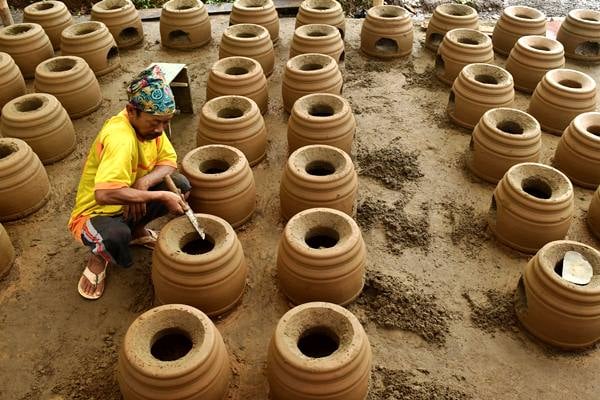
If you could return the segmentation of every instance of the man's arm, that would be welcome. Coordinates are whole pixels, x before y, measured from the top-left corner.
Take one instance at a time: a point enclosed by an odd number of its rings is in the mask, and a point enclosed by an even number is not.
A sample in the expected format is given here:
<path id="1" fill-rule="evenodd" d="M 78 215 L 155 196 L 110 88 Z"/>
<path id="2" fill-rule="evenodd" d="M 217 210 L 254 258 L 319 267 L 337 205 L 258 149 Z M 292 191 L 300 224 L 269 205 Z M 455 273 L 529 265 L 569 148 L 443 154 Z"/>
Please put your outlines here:
<path id="1" fill-rule="evenodd" d="M 95 191 L 95 196 L 96 202 L 100 205 L 121 205 L 145 203 L 152 201 L 158 201 L 164 204 L 170 212 L 178 214 L 183 214 L 183 209 L 184 205 L 183 201 L 179 195 L 166 191 L 151 191 L 135 189 L 135 188 L 124 187 L 117 189 L 99 189 Z"/>
<path id="2" fill-rule="evenodd" d="M 148 190 L 149 188 L 158 184 L 162 181 L 164 177 L 176 171 L 175 167 L 164 165 L 158 165 L 149 173 L 143 177 L 135 181 L 131 187 L 135 189 L 144 190 Z"/>

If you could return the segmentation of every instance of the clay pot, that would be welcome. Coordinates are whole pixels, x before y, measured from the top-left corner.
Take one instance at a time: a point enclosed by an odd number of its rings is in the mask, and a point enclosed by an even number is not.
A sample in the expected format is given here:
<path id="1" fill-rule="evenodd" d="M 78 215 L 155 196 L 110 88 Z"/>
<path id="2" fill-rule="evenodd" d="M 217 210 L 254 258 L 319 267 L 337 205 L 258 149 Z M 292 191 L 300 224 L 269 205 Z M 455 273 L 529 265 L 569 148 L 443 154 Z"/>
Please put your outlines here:
<path id="1" fill-rule="evenodd" d="M 461 28 L 479 30 L 479 23 L 477 11 L 473 8 L 469 6 L 461 4 L 452 4 L 448 3 L 437 6 L 433 13 L 428 25 L 426 33 L 425 47 L 436 52 L 445 34 L 452 29 Z"/>
<path id="2" fill-rule="evenodd" d="M 539 123 L 527 113 L 519 110 L 507 108 L 496 108 L 486 112 L 474 129 L 470 146 L 471 156 L 468 163 L 469 167 L 474 174 L 488 182 L 497 183 L 513 165 L 525 162 L 539 162 L 541 150 L 541 131 Z"/>
<path id="3" fill-rule="evenodd" d="M 469 64 L 463 68 L 454 82 L 450 94 L 447 109 L 447 113 L 454 123 L 463 127 L 471 129 L 477 124 L 485 112 L 493 108 L 512 107 L 514 100 L 514 91 L 512 77 L 505 69 L 489 64 Z"/>
<path id="4" fill-rule="evenodd" d="M 156 400 L 168 398 L 174 400 L 221 400 L 226 396 L 231 376 L 229 357 L 221 335 L 210 319 L 202 312 L 192 307 L 181 304 L 169 304 L 148 310 L 138 317 L 128 328 L 119 355 L 117 376 L 121 392 L 125 400 Z"/>
<path id="5" fill-rule="evenodd" d="M 369 56 L 379 58 L 388 59 L 410 55 L 412 51 L 413 41 L 413 23 L 407 11 L 403 7 L 392 5 L 383 5 L 370 8 L 362 25 L 361 32 L 361 51 Z"/>
<path id="6" fill-rule="evenodd" d="M 247 160 L 243 153 L 234 147 L 221 145 L 209 145 L 199 147 L 187 153 L 182 162 L 182 172 L 190 181 L 192 188 L 188 201 L 193 211 L 219 216 L 236 228 L 240 226 L 250 219 L 256 207 L 256 191 L 254 177 Z"/>
<path id="7" fill-rule="evenodd" d="M 566 349 L 577 349 L 591 345 L 600 339 L 600 287 L 598 283 L 600 276 L 600 252 L 590 246 L 574 241 L 560 240 L 546 244 L 528 263 L 518 284 L 515 297 L 515 310 L 518 318 L 528 331 L 541 340 L 554 346 Z M 566 281 L 558 274 L 562 272 L 564 256 L 569 251 L 575 251 L 581 255 L 592 265 L 593 273 L 592 281 L 586 285 L 579 285 Z"/>
<path id="8" fill-rule="evenodd" d="M 314 24 L 324 24 L 334 26 L 338 28 L 343 39 L 345 35 L 345 17 L 343 9 L 340 3 L 335 0 L 304 0 L 300 5 L 296 18 L 295 29 L 303 25 Z"/>
<path id="9" fill-rule="evenodd" d="M 0 279 L 7 275 L 12 267 L 16 258 L 15 250 L 7 233 L 4 227 L 0 223 Z"/>
<path id="10" fill-rule="evenodd" d="M 14 24 L 0 29 L 0 51 L 8 53 L 13 59 L 18 66 L 24 78 L 28 79 L 34 77 L 36 66 L 43 61 L 54 56 L 53 47 L 48 37 L 40 25 L 33 23 L 22 23 L 20 24 Z"/>
<path id="11" fill-rule="evenodd" d="M 102 22 L 94 21 L 84 22 L 73 25 L 63 31 L 62 36 L 62 55 L 65 56 L 71 55 L 83 58 L 97 77 L 108 73 L 119 67 L 121 63 L 118 49 L 113 37 L 107 28 Z"/>
<path id="12" fill-rule="evenodd" d="M 331 400 L 363 400 L 367 397 L 372 358 L 371 350 L 368 338 L 362 326 L 356 317 L 342 306 L 324 302 L 311 302 L 296 307 L 290 310 L 279 320 L 269 346 L 267 358 L 267 377 L 270 388 L 270 399 L 275 400 L 311 400 L 319 398 Z"/>
<path id="13" fill-rule="evenodd" d="M 596 237 L 596 238 L 600 239 L 600 186 L 595 192 L 590 203 L 587 219 L 588 225 L 591 231 Z"/>
<path id="14" fill-rule="evenodd" d="M 444 83 L 451 85 L 464 67 L 469 64 L 478 63 L 488 64 L 493 62 L 494 54 L 490 38 L 486 35 L 476 30 L 468 29 L 454 29 L 447 32 L 443 39 L 438 51 L 435 62 L 436 76 Z"/>
<path id="15" fill-rule="evenodd" d="M 490 228 L 501 242 L 513 248 L 526 253 L 534 253 L 547 243 L 564 238 L 571 223 L 574 208 L 572 184 L 564 174 L 556 169 L 542 164 L 532 163 L 522 163 L 511 167 L 500 181 L 494 191 L 488 220 Z"/>
<path id="16" fill-rule="evenodd" d="M 513 76 L 515 89 L 528 93 L 532 93 L 545 74 L 552 69 L 563 68 L 565 64 L 564 52 L 562 44 L 555 40 L 540 36 L 524 36 L 519 39 L 511 51 L 506 63 L 506 70 Z"/>
<path id="17" fill-rule="evenodd" d="M 156 302 L 160 304 L 177 303 L 186 304 L 196 307 L 211 317 L 223 314 L 236 306 L 243 294 L 247 272 L 247 267 L 242 247 L 232 227 L 224 220 L 216 216 L 207 214 L 196 214 L 199 224 L 205 231 L 206 239 L 201 239 L 187 218 L 183 216 L 173 219 L 162 228 L 153 254 L 152 267 L 152 279 L 154 286 Z"/>
<path id="18" fill-rule="evenodd" d="M 183 50 L 199 48 L 210 42 L 211 38 L 211 25 L 207 10 L 203 3 L 198 0 L 171 0 L 163 4 L 160 19 L 160 29 L 161 43 L 163 47 Z"/>
<path id="19" fill-rule="evenodd" d="M 36 69 L 34 87 L 37 92 L 49 93 L 55 96 L 61 103 L 72 119 L 80 118 L 91 113 L 100 107 L 103 98 L 98 82 L 92 71 L 84 59 L 74 56 L 59 56 L 43 62 Z"/>
<path id="20" fill-rule="evenodd" d="M 0 110 L 9 101 L 12 99 L 25 94 L 26 90 L 25 82 L 20 70 L 10 55 L 6 53 L 0 52 Z"/>
<path id="21" fill-rule="evenodd" d="M 119 48 L 126 48 L 134 46 L 143 41 L 144 37 L 143 27 L 140 16 L 137 10 L 131 0 L 102 0 L 92 6 L 91 16 L 91 20 L 103 22 L 107 27 L 113 36 Z"/>
<path id="22" fill-rule="evenodd" d="M 343 81 L 338 65 L 334 59 L 328 55 L 312 53 L 307 53 L 296 56 L 290 59 L 286 64 L 282 80 L 282 93 L 284 108 L 286 112 L 290 112 L 296 100 L 303 96 L 313 93 L 329 93 L 340 95 L 342 91 Z"/>
<path id="23" fill-rule="evenodd" d="M 238 24 L 230 26 L 224 31 L 219 48 L 219 59 L 234 56 L 241 56 L 254 59 L 260 63 L 266 76 L 271 76 L 274 66 L 274 57 L 273 44 L 268 33 L 267 29 L 259 25 L 251 24 Z"/>
<path id="24" fill-rule="evenodd" d="M 230 95 L 238 95 L 250 98 L 257 104 L 262 114 L 265 114 L 268 110 L 268 99 L 267 82 L 261 66 L 257 61 L 246 57 L 228 57 L 218 60 L 211 68 L 208 75 L 206 91 L 206 101 L 210 100 L 216 97 Z"/>
<path id="25" fill-rule="evenodd" d="M 287 137 L 288 141 L 288 153 L 292 152 L 303 146 L 314 144 L 324 144 L 340 148 L 350 155 L 356 128 L 356 122 L 351 110 L 350 105 L 342 96 L 324 93 L 317 93 L 304 96 L 295 102 L 288 123 Z"/>
<path id="26" fill-rule="evenodd" d="M 48 201 L 50 194 L 50 189 L 48 177 L 44 168 L 38 157 L 27 143 L 20 139 L 12 138 L 0 138 L 0 222 L 20 219 L 38 210 Z"/>
<path id="27" fill-rule="evenodd" d="M 534 8 L 525 6 L 511 6 L 504 9 L 493 30 L 492 39 L 494 51 L 502 55 L 508 55 L 520 37 L 525 36 L 534 35 L 545 36 L 546 32 L 546 17 L 544 13 Z"/>
<path id="28" fill-rule="evenodd" d="M 557 36 L 557 40 L 563 44 L 565 51 L 565 57 L 581 61 L 597 63 L 600 62 L 600 12 L 595 10 L 583 9 L 576 9 L 570 11 L 558 30 Z"/>
<path id="29" fill-rule="evenodd" d="M 43 0 L 31 4 L 23 9 L 23 22 L 28 23 L 36 23 L 41 25 L 51 42 L 54 50 L 60 49 L 61 41 L 61 33 L 64 29 L 73 24 L 73 20 L 71 15 L 65 4 L 61 1 L 47 0 Z"/>
<path id="30" fill-rule="evenodd" d="M 338 29 L 330 25 L 318 24 L 308 24 L 297 28 L 294 32 L 289 54 L 290 58 L 294 57 L 301 54 L 314 53 L 325 54 L 335 59 L 338 63 L 343 62 L 345 54 L 344 47 L 344 43 Z"/>
<path id="31" fill-rule="evenodd" d="M 22 139 L 30 146 L 44 164 L 49 164 L 62 159 L 71 153 L 75 146 L 75 133 L 73 125 L 67 113 L 58 100 L 53 95 L 42 93 L 35 93 L 22 96 L 12 100 L 3 107 L 0 128 L 4 136 Z"/>
<path id="32" fill-rule="evenodd" d="M 242 24 L 256 24 L 265 27 L 268 31 L 271 39 L 274 44 L 279 40 L 279 30 L 280 26 L 278 14 L 272 0 L 236 0 L 233 4 L 230 16 L 229 25 Z"/>
<path id="33" fill-rule="evenodd" d="M 231 96 L 218 97 L 209 101 L 202 107 L 197 134 L 197 145 L 201 146 L 209 144 L 223 144 L 237 148 L 243 152 L 252 167 L 257 164 L 266 157 L 266 127 L 257 105 L 253 100 L 242 96 Z"/>
<path id="34" fill-rule="evenodd" d="M 282 217 L 287 220 L 299 212 L 310 208 L 321 207 L 333 208 L 352 216 L 355 210 L 355 203 L 358 183 L 357 176 L 353 163 L 348 154 L 342 150 L 335 147 L 324 145 L 310 145 L 299 148 L 291 154 L 284 168 L 280 186 L 280 200 Z"/>

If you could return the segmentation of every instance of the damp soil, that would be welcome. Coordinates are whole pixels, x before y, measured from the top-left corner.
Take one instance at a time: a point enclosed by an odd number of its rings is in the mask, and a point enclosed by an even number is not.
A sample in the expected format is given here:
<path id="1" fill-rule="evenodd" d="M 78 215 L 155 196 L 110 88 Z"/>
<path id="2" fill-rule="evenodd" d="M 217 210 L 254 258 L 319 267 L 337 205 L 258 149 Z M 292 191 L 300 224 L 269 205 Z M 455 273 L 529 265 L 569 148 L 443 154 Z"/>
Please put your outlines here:
<path id="1" fill-rule="evenodd" d="M 369 152 L 361 152 L 358 154 L 359 172 L 360 175 L 369 177 L 379 181 L 386 187 L 393 190 L 400 190 L 407 181 L 414 181 L 424 176 L 420 168 L 418 151 L 406 151 L 398 148 L 390 147 L 384 148 Z"/>
<path id="2" fill-rule="evenodd" d="M 475 327 L 487 333 L 494 334 L 499 331 L 510 332 L 518 332 L 518 320 L 515 313 L 514 304 L 514 292 L 502 292 L 493 288 L 482 293 L 464 292 L 462 295 L 469 305 L 470 311 L 470 320 Z"/>

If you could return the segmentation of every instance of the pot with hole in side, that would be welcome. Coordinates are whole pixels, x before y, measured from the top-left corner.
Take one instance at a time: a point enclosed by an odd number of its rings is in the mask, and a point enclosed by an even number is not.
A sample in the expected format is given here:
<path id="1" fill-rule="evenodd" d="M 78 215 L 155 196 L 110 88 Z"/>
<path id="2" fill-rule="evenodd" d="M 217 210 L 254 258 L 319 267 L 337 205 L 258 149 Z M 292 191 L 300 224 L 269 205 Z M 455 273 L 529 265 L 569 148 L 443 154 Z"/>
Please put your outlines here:
<path id="1" fill-rule="evenodd" d="M 499 54 L 507 56 L 516 43 L 518 39 L 524 36 L 537 35 L 542 37 L 546 35 L 546 15 L 542 12 L 534 8 L 520 5 L 521 6 L 509 6 L 504 9 L 494 27 L 492 39 L 494 50 Z"/>
<path id="2" fill-rule="evenodd" d="M 276 44 L 279 39 L 279 30 L 280 26 L 278 13 L 272 0 L 234 0 L 232 7 L 229 23 L 231 25 L 248 23 L 249 24 L 256 24 L 265 27 L 268 31 L 273 44 Z"/>
<path id="3" fill-rule="evenodd" d="M 436 7 L 428 24 L 426 32 L 425 47 L 436 52 L 444 36 L 450 30 L 459 28 L 479 30 L 479 25 L 478 12 L 473 8 L 463 4 L 454 4 L 449 3 L 439 5 Z"/>
<path id="4" fill-rule="evenodd" d="M 181 50 L 187 50 L 199 48 L 210 42 L 211 38 L 211 25 L 207 10 L 201 0 L 171 0 L 163 4 L 160 19 L 160 29 L 161 43 L 163 47 Z"/>
<path id="5" fill-rule="evenodd" d="M 296 18 L 295 29 L 303 25 L 312 24 L 325 24 L 333 26 L 339 29 L 342 39 L 345 37 L 345 15 L 341 4 L 336 0 L 304 0 L 300 5 Z"/>
<path id="6" fill-rule="evenodd" d="M 557 33 L 557 40 L 563 44 L 566 57 L 574 60 L 593 63 L 600 63 L 600 11 L 588 9 L 576 9 L 570 11 L 562 23 Z"/>
<path id="7" fill-rule="evenodd" d="M 409 14 L 405 9 L 399 6 L 391 5 L 382 5 L 370 8 L 362 25 L 361 30 L 361 51 L 368 56 L 383 59 L 388 59 L 406 56 L 411 54 L 413 43 L 413 24 Z"/>
<path id="8" fill-rule="evenodd" d="M 35 23 L 22 23 L 7 26 L 0 29 L 0 51 L 9 54 L 18 66 L 24 78 L 29 79 L 34 77 L 36 67 L 42 62 L 54 56 L 53 47 L 48 37 L 40 25 Z"/>
<path id="9" fill-rule="evenodd" d="M 103 0 L 92 5 L 91 15 L 90 19 L 93 21 L 99 21 L 105 24 L 113 36 L 119 48 L 128 48 L 136 45 L 142 42 L 144 38 L 144 33 L 141 18 L 134 4 L 129 0 Z"/>

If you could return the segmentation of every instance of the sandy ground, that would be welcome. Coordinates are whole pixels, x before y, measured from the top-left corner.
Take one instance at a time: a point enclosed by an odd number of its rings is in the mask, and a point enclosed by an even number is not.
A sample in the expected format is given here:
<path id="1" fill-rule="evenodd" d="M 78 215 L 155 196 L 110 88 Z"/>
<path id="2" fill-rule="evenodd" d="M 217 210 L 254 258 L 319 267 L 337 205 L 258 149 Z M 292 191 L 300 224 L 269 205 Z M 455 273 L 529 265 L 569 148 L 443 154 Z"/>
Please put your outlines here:
<path id="1" fill-rule="evenodd" d="M 344 95 L 351 103 L 359 126 L 353 155 L 360 177 L 358 217 L 368 248 L 368 276 L 364 294 L 348 308 L 362 320 L 372 344 L 374 363 L 370 399 L 597 399 L 600 388 L 597 378 L 600 362 L 596 348 L 577 354 L 554 351 L 532 339 L 517 325 L 510 302 L 521 271 L 529 257 L 498 244 L 486 229 L 485 217 L 494 187 L 479 180 L 464 167 L 464 156 L 470 140 L 470 132 L 453 127 L 444 112 L 449 90 L 433 76 L 433 55 L 422 48 L 423 32 L 417 34 L 412 57 L 390 62 L 372 62 L 358 53 L 361 20 L 348 20 L 346 61 L 342 68 L 345 80 Z M 122 68 L 100 79 L 104 100 L 101 110 L 76 121 L 77 149 L 63 161 L 47 167 L 53 190 L 50 202 L 33 216 L 5 225 L 17 250 L 18 258 L 9 276 L 0 283 L 0 399 L 120 399 L 114 373 L 117 351 L 128 326 L 140 313 L 152 307 L 153 293 L 150 277 L 151 252 L 135 249 L 135 264 L 131 269 L 111 268 L 104 298 L 88 303 L 75 290 L 88 251 L 71 239 L 66 227 L 82 165 L 89 146 L 105 119 L 121 110 L 126 98 L 124 87 L 134 74 L 152 61 L 188 63 L 196 111 L 204 104 L 206 71 L 217 58 L 217 42 L 227 24 L 227 17 L 213 17 L 213 40 L 209 46 L 194 52 L 164 51 L 158 43 L 158 22 L 147 23 L 145 45 L 122 54 Z M 280 96 L 282 69 L 288 54 L 294 19 L 282 19 L 276 70 L 269 80 L 270 106 L 266 119 L 269 140 L 266 160 L 253 169 L 258 189 L 257 214 L 238 232 L 250 269 L 247 290 L 239 307 L 223 320 L 215 321 L 229 349 L 235 372 L 230 393 L 230 399 L 267 399 L 268 387 L 265 376 L 266 347 L 278 319 L 288 310 L 288 303 L 278 290 L 275 268 L 277 242 L 284 226 L 280 219 L 278 192 L 281 171 L 286 158 L 286 120 Z M 599 247 L 590 235 L 584 221 L 592 191 L 575 188 L 576 215 L 567 237 Z M 196 115 L 181 115 L 175 119 L 173 141 L 180 158 L 195 147 Z M 559 138 L 543 134 L 543 163 L 550 163 Z M 525 110 L 529 101 L 527 97 L 517 93 L 516 107 Z M 599 77 L 598 69 L 568 64 L 573 67 Z"/>

